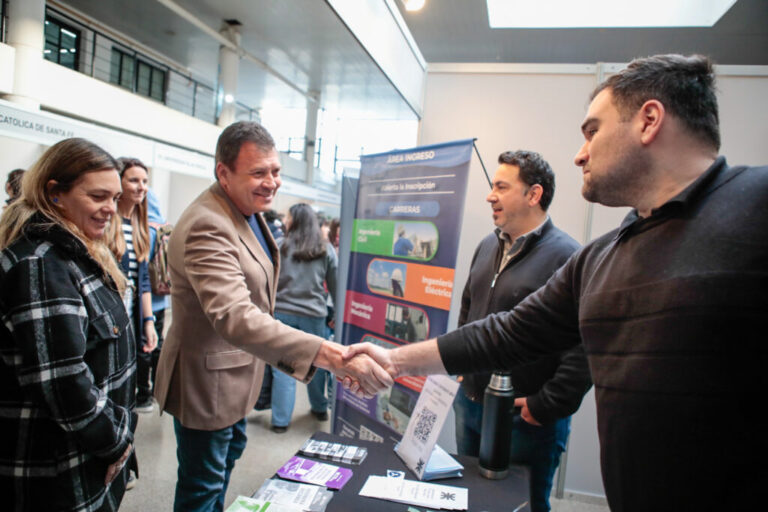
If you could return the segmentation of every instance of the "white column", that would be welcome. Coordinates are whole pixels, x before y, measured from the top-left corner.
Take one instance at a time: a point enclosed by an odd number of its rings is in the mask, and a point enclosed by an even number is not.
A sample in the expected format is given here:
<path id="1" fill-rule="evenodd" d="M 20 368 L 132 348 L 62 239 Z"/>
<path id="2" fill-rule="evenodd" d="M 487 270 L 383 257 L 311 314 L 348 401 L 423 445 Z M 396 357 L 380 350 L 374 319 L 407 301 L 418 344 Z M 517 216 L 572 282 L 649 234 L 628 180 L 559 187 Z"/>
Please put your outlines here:
<path id="1" fill-rule="evenodd" d="M 40 69 L 43 57 L 45 4 L 45 0 L 10 0 L 8 6 L 8 18 L 7 43 L 15 49 L 14 76 L 12 93 L 5 96 L 6 99 L 35 109 L 39 108 L 39 92 L 41 86 Z"/>
<path id="2" fill-rule="evenodd" d="M 312 90 L 307 97 L 306 106 L 305 138 L 304 153 L 304 159 L 306 163 L 306 183 L 312 185 L 314 181 L 314 158 L 316 147 L 317 124 L 320 99 L 320 93 Z"/>
<path id="3" fill-rule="evenodd" d="M 221 45 L 219 52 L 219 90 L 221 105 L 219 116 L 217 122 L 218 126 L 227 126 L 235 121 L 235 102 L 237 91 L 237 87 L 239 68 L 239 56 L 235 50 L 225 45 Z M 220 33 L 237 47 L 240 45 L 240 34 L 235 26 L 225 24 Z"/>

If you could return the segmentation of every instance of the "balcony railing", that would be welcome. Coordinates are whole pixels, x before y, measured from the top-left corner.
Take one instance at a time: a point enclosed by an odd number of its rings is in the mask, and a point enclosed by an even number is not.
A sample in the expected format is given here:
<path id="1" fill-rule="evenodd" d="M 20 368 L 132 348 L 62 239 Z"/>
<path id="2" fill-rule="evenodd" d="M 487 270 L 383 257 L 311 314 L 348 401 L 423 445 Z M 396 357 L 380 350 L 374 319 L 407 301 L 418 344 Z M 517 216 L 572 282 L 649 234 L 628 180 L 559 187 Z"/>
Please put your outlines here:
<path id="1" fill-rule="evenodd" d="M 76 70 L 97 79 L 123 87 L 133 92 L 155 100 L 173 109 L 210 123 L 215 123 L 219 110 L 218 98 L 213 86 L 205 83 L 131 47 L 126 43 L 83 24 L 69 15 L 47 6 L 45 14 L 79 28 L 80 33 L 78 66 Z M 164 74 L 162 82 L 162 94 L 157 94 L 141 75 L 139 68 L 151 70 L 152 81 L 155 81 L 155 71 Z M 257 111 L 241 103 L 237 103 L 236 114 L 237 119 L 250 120 L 259 120 L 259 115 Z M 129 63 L 124 67 L 115 63 L 118 54 Z M 127 79 L 122 73 L 127 70 Z"/>

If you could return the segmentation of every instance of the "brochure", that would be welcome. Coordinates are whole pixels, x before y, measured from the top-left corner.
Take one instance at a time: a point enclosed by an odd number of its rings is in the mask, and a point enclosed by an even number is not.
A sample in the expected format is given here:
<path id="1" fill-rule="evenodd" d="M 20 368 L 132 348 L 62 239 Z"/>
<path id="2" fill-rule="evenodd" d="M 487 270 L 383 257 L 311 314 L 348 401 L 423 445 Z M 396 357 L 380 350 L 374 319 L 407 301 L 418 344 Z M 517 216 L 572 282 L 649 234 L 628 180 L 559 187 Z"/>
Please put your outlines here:
<path id="1" fill-rule="evenodd" d="M 277 479 L 267 479 L 255 494 L 251 498 L 275 504 L 294 507 L 306 512 L 324 512 L 328 503 L 333 498 L 333 492 L 326 489 L 315 485 L 304 484 Z M 272 508 L 268 508 L 269 512 L 272 512 Z"/>
<path id="2" fill-rule="evenodd" d="M 468 489 L 459 487 L 442 485 L 398 478 L 391 478 L 384 476 L 372 476 L 368 477 L 359 494 L 364 496 L 435 509 L 456 510 L 468 510 Z"/>
<path id="3" fill-rule="evenodd" d="M 425 469 L 420 480 L 427 481 L 446 478 L 461 477 L 464 467 L 441 447 L 435 444 Z"/>
<path id="4" fill-rule="evenodd" d="M 347 468 L 343 468 L 333 465 L 310 460 L 294 456 L 277 471 L 278 476 L 287 479 L 312 484 L 325 486 L 332 489 L 341 489 L 352 476 L 353 472 Z"/>
<path id="5" fill-rule="evenodd" d="M 296 506 L 278 504 L 267 501 L 242 496 L 238 496 L 234 502 L 224 511 L 227 512 L 305 512 L 303 508 Z"/>
<path id="6" fill-rule="evenodd" d="M 367 449 L 362 447 L 333 442 L 323 441 L 308 439 L 299 451 L 299 453 L 305 456 L 315 457 L 320 459 L 349 464 L 360 464 L 367 457 Z"/>

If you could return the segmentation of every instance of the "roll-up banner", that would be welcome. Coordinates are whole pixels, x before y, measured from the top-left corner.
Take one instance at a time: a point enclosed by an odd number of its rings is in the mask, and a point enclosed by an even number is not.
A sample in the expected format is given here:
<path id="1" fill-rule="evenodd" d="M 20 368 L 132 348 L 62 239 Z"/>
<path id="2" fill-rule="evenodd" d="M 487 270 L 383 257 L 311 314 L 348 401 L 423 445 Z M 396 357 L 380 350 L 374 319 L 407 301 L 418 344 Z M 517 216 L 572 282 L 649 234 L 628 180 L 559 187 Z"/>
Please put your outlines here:
<path id="1" fill-rule="evenodd" d="M 388 348 L 421 341 L 443 334 L 447 328 L 467 180 L 474 140 L 468 139 L 448 143 L 362 156 L 356 206 L 350 243 L 349 268 L 340 341 L 346 345 L 367 341 Z M 371 399 L 362 399 L 338 386 L 336 392 L 334 433 L 347 437 L 382 442 L 400 440 L 424 382 L 424 377 L 397 378 L 394 386 Z"/>

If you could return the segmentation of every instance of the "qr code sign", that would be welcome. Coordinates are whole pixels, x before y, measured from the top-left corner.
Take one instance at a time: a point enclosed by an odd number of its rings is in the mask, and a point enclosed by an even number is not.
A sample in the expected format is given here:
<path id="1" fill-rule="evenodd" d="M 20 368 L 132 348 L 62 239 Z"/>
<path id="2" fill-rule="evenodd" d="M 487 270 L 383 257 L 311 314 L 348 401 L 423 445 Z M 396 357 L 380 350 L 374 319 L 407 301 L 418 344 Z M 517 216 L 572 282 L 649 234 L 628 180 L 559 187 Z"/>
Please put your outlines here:
<path id="1" fill-rule="evenodd" d="M 420 411 L 414 431 L 414 437 L 422 443 L 426 443 L 433 429 L 438 415 L 425 407 Z"/>

